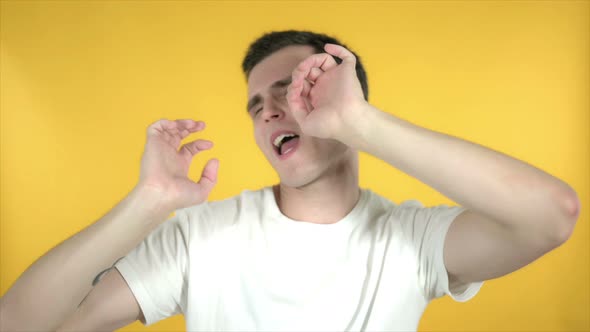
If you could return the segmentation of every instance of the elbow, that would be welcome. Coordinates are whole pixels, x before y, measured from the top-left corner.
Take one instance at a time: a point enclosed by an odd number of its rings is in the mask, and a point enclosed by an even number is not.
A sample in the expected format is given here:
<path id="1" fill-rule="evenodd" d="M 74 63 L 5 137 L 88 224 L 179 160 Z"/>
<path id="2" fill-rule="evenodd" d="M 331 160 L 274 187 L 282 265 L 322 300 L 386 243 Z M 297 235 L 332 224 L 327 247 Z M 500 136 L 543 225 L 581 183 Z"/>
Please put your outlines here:
<path id="1" fill-rule="evenodd" d="M 566 190 L 562 190 L 554 198 L 554 202 L 557 203 L 559 217 L 553 219 L 550 237 L 554 246 L 557 247 L 563 244 L 571 237 L 580 213 L 580 201 L 575 191 L 570 187 L 566 185 Z"/>

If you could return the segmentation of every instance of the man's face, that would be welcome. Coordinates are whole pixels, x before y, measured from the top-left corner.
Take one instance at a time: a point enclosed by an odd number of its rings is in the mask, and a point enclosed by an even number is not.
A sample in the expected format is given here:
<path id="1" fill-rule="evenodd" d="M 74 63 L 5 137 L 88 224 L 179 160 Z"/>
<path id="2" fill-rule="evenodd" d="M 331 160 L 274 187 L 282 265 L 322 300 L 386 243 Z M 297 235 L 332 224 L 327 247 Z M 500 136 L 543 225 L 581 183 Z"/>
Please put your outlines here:
<path id="1" fill-rule="evenodd" d="M 299 63 L 309 56 L 315 53 L 311 46 L 288 46 L 274 53 L 256 65 L 252 70 L 248 79 L 248 112 L 253 121 L 256 143 L 267 159 L 278 173 L 282 183 L 292 187 L 301 187 L 311 183 L 333 168 L 338 166 L 351 156 L 351 151 L 347 146 L 335 140 L 323 139 L 304 135 L 301 131 L 289 108 L 286 99 L 287 88 L 290 83 L 292 72 Z"/>

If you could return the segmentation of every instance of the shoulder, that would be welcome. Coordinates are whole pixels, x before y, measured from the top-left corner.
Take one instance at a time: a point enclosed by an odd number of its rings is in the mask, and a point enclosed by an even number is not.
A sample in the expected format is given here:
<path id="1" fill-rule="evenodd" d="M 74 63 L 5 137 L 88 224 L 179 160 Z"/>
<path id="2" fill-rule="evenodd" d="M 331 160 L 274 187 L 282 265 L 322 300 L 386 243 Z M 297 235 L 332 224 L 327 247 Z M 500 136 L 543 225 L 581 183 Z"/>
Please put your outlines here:
<path id="1" fill-rule="evenodd" d="M 441 204 L 432 206 L 426 206 L 420 201 L 415 199 L 405 200 L 400 203 L 396 203 L 375 193 L 372 193 L 374 203 L 373 204 L 377 209 L 388 213 L 392 219 L 402 222 L 407 222 L 424 221 L 433 217 L 442 217 L 455 214 L 464 208 L 457 206 L 450 206 L 445 204 Z"/>
<path id="2" fill-rule="evenodd" d="M 265 199 L 265 194 L 268 188 L 264 188 L 257 190 L 244 190 L 238 195 L 217 201 L 205 202 L 201 204 L 191 206 L 175 211 L 181 220 L 185 220 L 190 223 L 215 223 L 216 226 L 227 226 L 233 224 L 246 217 L 250 217 L 263 207 Z"/>
<path id="3" fill-rule="evenodd" d="M 402 202 L 396 210 L 393 218 L 398 222 L 403 233 L 414 241 L 443 241 L 450 225 L 460 213 L 466 210 L 460 206 L 453 206 L 442 204 L 427 207 L 417 200 Z"/>
<path id="4" fill-rule="evenodd" d="M 368 205 L 371 215 L 377 218 L 382 217 L 386 217 L 391 220 L 405 220 L 413 214 L 422 209 L 425 209 L 423 204 L 417 200 L 408 200 L 401 203 L 396 203 L 388 198 L 385 197 L 370 190 L 366 189 L 368 200 Z"/>
<path id="5" fill-rule="evenodd" d="M 453 221 L 456 216 L 462 212 L 464 208 L 457 206 L 451 206 L 444 204 L 426 207 L 421 201 L 415 199 L 402 201 L 401 203 L 396 203 L 386 198 L 375 193 L 370 192 L 370 201 L 371 213 L 374 218 L 378 218 L 382 217 L 396 229 L 406 234 L 415 236 L 431 229 L 443 228 Z"/>

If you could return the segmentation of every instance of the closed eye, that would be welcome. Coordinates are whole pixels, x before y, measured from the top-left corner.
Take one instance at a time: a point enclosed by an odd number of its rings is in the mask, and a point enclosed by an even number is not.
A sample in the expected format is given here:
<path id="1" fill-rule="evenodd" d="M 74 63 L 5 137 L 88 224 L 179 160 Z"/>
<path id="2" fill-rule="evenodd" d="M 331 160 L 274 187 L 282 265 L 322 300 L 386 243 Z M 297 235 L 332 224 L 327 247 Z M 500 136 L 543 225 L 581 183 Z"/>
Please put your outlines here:
<path id="1" fill-rule="evenodd" d="M 255 117 L 261 110 L 262 112 L 262 107 L 254 108 L 258 106 L 257 105 L 256 105 L 252 107 L 248 112 L 251 117 Z"/>

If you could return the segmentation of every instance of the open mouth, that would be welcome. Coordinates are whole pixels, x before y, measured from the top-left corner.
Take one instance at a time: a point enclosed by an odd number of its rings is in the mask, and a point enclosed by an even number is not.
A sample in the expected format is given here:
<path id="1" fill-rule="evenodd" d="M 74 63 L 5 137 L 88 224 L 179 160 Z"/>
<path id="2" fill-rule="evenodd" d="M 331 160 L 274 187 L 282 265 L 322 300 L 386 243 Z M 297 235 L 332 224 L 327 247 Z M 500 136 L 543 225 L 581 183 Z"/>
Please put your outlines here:
<path id="1" fill-rule="evenodd" d="M 292 133 L 283 133 L 276 136 L 272 142 L 274 148 L 278 155 L 282 157 L 286 156 L 295 151 L 296 148 L 299 142 L 299 135 Z"/>

